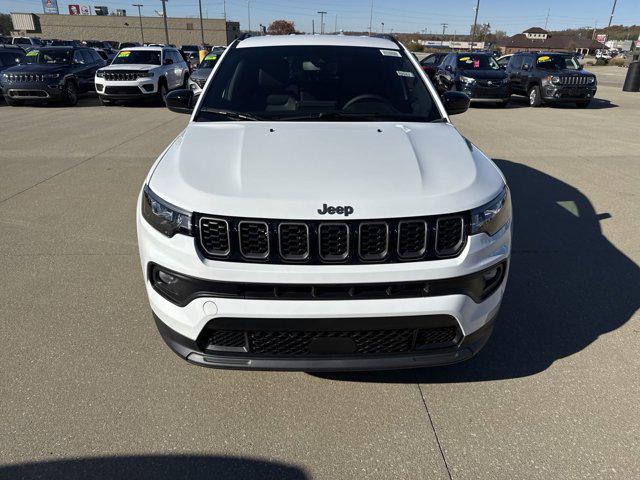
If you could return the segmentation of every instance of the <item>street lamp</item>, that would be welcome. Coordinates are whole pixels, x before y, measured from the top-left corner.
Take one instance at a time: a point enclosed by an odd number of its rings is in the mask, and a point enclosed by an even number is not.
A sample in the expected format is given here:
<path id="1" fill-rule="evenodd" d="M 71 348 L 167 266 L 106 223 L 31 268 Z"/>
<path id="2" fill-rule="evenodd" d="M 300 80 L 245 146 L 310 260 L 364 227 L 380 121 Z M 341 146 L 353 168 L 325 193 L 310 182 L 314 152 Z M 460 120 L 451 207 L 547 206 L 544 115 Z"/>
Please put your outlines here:
<path id="1" fill-rule="evenodd" d="M 141 36 L 141 43 L 144 44 L 144 37 L 142 20 L 141 15 L 141 7 L 145 6 L 142 4 L 133 4 L 131 5 L 138 8 L 140 26 Z"/>

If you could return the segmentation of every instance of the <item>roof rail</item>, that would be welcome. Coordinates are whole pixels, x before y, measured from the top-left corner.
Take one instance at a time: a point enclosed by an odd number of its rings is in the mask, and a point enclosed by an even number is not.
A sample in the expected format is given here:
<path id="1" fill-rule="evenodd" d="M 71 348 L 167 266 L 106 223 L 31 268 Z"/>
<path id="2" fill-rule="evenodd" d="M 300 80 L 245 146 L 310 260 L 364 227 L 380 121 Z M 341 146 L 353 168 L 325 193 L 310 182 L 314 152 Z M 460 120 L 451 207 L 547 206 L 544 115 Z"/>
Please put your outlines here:
<path id="1" fill-rule="evenodd" d="M 242 33 L 236 40 L 239 42 L 248 38 L 252 36 L 253 35 L 249 32 L 244 32 L 246 33 Z"/>
<path id="2" fill-rule="evenodd" d="M 398 47 L 402 47 L 401 43 L 400 43 L 396 37 L 391 34 L 377 34 L 373 36 L 375 37 L 389 40 L 396 44 Z"/>

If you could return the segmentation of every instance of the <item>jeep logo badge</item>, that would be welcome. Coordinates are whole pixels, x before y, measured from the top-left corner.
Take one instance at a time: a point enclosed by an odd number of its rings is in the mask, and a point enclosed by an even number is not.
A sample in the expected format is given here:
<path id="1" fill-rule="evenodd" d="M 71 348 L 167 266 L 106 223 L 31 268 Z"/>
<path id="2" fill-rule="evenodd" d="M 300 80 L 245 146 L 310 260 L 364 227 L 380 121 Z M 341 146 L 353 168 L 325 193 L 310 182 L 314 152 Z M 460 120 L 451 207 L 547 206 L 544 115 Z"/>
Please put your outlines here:
<path id="1" fill-rule="evenodd" d="M 351 206 L 339 206 L 335 207 L 333 206 L 329 206 L 325 203 L 322 208 L 316 211 L 321 215 L 327 214 L 332 215 L 336 214 L 341 215 L 348 216 L 354 213 L 354 208 Z"/>

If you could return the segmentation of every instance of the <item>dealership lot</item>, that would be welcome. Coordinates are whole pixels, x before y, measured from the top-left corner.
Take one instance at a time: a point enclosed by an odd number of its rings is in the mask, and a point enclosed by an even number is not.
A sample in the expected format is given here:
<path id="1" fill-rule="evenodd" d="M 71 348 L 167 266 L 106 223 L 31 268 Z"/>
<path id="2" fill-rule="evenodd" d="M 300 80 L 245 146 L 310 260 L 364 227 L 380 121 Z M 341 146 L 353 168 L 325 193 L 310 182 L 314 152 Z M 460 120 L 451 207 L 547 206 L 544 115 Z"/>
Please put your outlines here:
<path id="1" fill-rule="evenodd" d="M 185 125 L 188 117 L 147 105 L 105 108 L 94 98 L 84 98 L 76 109 L 53 106 L 11 108 L 0 102 L 1 147 L 0 152 L 0 273 L 3 279 L 0 294 L 0 353 L 1 367 L 0 478 L 216 478 L 490 478 L 635 478 L 640 476 L 640 391 L 638 345 L 639 327 L 639 150 L 640 95 L 620 92 L 622 68 L 593 68 L 601 81 L 596 99 L 586 111 L 567 107 L 530 109 L 523 98 L 504 109 L 477 107 L 453 120 L 460 130 L 498 163 L 511 185 L 516 218 L 514 255 L 507 294 L 494 336 L 478 357 L 462 365 L 429 370 L 339 375 L 209 370 L 188 365 L 168 350 L 155 330 L 143 286 L 137 251 L 134 216 L 137 194 L 152 161 Z"/>

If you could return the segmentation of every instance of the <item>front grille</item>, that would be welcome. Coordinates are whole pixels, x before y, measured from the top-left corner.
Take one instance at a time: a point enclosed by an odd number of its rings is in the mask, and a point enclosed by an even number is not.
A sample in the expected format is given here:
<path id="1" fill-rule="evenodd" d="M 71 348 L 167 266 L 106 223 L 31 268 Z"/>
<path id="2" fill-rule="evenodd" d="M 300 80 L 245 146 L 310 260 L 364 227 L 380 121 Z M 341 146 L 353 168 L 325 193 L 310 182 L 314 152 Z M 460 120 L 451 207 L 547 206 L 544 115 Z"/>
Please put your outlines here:
<path id="1" fill-rule="evenodd" d="M 449 256 L 459 253 L 463 240 L 464 234 L 463 221 L 461 217 L 451 217 L 447 218 L 441 218 L 437 220 L 436 241 L 436 253 L 442 256 Z"/>
<path id="2" fill-rule="evenodd" d="M 332 222 L 260 219 L 242 219 L 231 217 L 212 217 L 197 214 L 194 223 L 197 227 L 198 244 L 203 254 L 208 258 L 226 261 L 284 263 L 305 263 L 310 264 L 396 262 L 427 260 L 458 255 L 466 242 L 466 226 L 468 222 L 465 215 L 403 219 L 373 220 Z"/>
<path id="3" fill-rule="evenodd" d="M 35 82 L 42 82 L 44 78 L 42 74 L 26 74 L 28 73 L 23 74 L 17 73 L 19 74 L 10 73 L 12 74 L 7 74 L 7 80 L 10 82 L 22 83 Z"/>
<path id="4" fill-rule="evenodd" d="M 577 76 L 564 76 L 560 77 L 560 82 L 562 85 L 573 86 L 587 85 L 589 83 L 588 80 L 589 77 L 585 76 Z"/>
<path id="5" fill-rule="evenodd" d="M 298 357 L 313 357 L 331 355 L 392 355 L 437 348 L 447 348 L 455 345 L 458 335 L 458 329 L 454 325 L 430 328 L 414 328 L 342 331 L 320 331 L 282 330 L 266 331 L 206 330 L 199 342 L 205 351 L 213 352 L 220 351 L 224 352 L 239 351 L 261 356 Z"/>
<path id="6" fill-rule="evenodd" d="M 479 86 L 487 88 L 496 88 L 502 86 L 502 80 L 476 80 L 476 84 Z"/>
<path id="7" fill-rule="evenodd" d="M 104 72 L 102 77 L 106 80 L 111 81 L 134 81 L 138 79 L 140 75 L 140 72 L 130 71 L 120 71 L 116 72 Z"/>
<path id="8" fill-rule="evenodd" d="M 105 94 L 110 95 L 108 94 L 115 95 L 136 95 L 141 93 L 140 89 L 135 86 L 105 86 Z"/>

